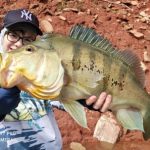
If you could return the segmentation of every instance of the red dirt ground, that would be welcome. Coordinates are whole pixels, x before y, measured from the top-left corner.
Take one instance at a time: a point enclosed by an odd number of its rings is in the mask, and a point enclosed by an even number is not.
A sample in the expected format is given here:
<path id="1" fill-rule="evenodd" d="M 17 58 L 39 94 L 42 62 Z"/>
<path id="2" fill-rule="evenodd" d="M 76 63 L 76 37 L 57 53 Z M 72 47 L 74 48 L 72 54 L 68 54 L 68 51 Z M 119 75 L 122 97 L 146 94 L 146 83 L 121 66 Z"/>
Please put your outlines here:
<path id="1" fill-rule="evenodd" d="M 150 92 L 150 70 L 149 72 L 150 66 L 150 1 L 148 0 L 95 0 L 33 0 L 35 1 L 27 0 L 0 0 L 0 21 L 2 21 L 3 16 L 8 10 L 20 8 L 24 8 L 28 9 L 38 16 L 40 21 L 45 20 L 49 21 L 53 27 L 53 31 L 58 33 L 67 34 L 72 26 L 75 24 L 80 23 L 93 28 L 99 33 L 111 41 L 113 45 L 122 50 L 129 49 L 133 51 L 140 59 L 143 64 L 145 72 L 146 77 L 145 81 L 145 87 L 148 92 Z M 82 128 L 77 125 L 68 114 L 60 110 L 54 110 L 63 138 L 64 149 L 69 149 L 68 146 L 71 142 L 79 142 L 83 144 L 87 149 L 91 149 L 95 150 L 100 149 L 112 149 L 112 146 L 104 148 L 102 144 L 97 142 L 97 140 L 92 137 L 95 125 L 101 114 L 99 112 L 89 111 L 87 109 L 88 122 L 90 131 Z M 144 141 L 140 132 L 131 132 L 121 137 L 113 148 L 114 150 L 127 149 L 143 149 L 148 150 L 150 146 L 150 141 Z M 44 29 L 41 23 L 41 27 L 44 32 Z"/>

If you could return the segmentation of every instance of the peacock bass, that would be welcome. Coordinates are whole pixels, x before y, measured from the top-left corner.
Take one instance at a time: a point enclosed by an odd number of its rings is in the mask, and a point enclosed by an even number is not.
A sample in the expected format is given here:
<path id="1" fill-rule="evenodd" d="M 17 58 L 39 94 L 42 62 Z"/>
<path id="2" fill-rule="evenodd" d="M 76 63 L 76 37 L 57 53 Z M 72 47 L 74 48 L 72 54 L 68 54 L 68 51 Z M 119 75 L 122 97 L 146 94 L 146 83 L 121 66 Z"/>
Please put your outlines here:
<path id="1" fill-rule="evenodd" d="M 105 91 L 113 95 L 113 101 L 110 106 L 110 108 L 124 127 L 131 130 L 140 130 L 144 132 L 146 138 L 150 138 L 150 97 L 144 88 L 144 74 L 140 66 L 138 58 L 130 51 L 119 51 L 106 39 L 96 33 L 93 29 L 84 27 L 80 25 L 77 25 L 71 29 L 69 36 L 66 36 L 58 34 L 46 34 L 39 38 L 35 41 L 16 50 L 8 53 L 1 54 L 0 77 L 0 86 L 8 88 L 17 85 L 22 90 L 28 92 L 35 97 L 45 99 L 58 100 L 62 102 L 66 110 L 78 123 L 84 127 L 87 127 L 86 115 L 83 106 L 79 104 L 76 100 L 85 99 L 92 95 L 98 96 L 100 92 Z"/>

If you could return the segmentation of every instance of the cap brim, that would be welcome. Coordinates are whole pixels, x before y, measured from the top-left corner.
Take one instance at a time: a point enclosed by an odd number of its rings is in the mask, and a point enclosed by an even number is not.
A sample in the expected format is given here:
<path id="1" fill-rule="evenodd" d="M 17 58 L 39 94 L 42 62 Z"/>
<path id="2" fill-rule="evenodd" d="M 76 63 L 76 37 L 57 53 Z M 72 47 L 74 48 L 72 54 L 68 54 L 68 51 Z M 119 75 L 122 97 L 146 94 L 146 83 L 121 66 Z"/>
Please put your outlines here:
<path id="1" fill-rule="evenodd" d="M 10 27 L 17 25 L 15 24 L 25 23 L 31 25 L 35 28 L 38 35 L 42 35 L 43 34 L 41 30 L 39 29 L 40 28 L 30 22 L 21 21 L 21 22 L 12 23 L 12 24 L 5 25 L 6 28 L 12 28 Z"/>

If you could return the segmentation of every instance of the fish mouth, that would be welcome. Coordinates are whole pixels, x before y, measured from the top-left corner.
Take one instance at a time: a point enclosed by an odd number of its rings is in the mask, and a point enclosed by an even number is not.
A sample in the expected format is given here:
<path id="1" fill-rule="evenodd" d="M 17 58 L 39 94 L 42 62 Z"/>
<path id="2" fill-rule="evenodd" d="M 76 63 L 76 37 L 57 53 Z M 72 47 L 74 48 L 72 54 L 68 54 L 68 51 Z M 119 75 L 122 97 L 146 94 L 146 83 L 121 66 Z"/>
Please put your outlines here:
<path id="1" fill-rule="evenodd" d="M 55 91 L 50 93 L 50 91 L 45 90 L 47 89 L 37 88 L 37 87 L 33 89 L 28 89 L 30 90 L 26 92 L 28 92 L 35 97 L 39 99 L 41 99 L 48 100 L 53 99 L 59 96 L 61 88 L 60 88 Z"/>
<path id="2" fill-rule="evenodd" d="M 2 87 L 6 88 L 10 88 L 18 85 L 21 81 L 21 75 L 17 73 L 16 73 L 13 71 L 12 71 L 8 70 L 10 71 L 2 71 L 0 75 L 1 77 L 2 75 L 1 80 L 0 82 Z"/>
<path id="3" fill-rule="evenodd" d="M 61 82 L 54 87 L 47 87 L 34 84 L 31 82 L 26 82 L 27 79 L 24 78 L 20 84 L 18 84 L 18 88 L 29 93 L 33 96 L 39 99 L 50 100 L 48 99 L 53 99 L 59 96 L 61 90 L 63 85 L 63 82 Z M 58 81 L 60 81 L 59 79 Z"/>

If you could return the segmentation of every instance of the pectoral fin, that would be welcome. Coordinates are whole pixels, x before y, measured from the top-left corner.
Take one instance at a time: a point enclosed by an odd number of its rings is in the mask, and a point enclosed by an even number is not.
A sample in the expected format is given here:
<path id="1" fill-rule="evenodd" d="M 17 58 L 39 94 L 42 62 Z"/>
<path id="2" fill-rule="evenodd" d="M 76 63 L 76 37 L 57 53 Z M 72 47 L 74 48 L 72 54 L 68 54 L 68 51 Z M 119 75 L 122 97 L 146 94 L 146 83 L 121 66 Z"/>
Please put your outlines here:
<path id="1" fill-rule="evenodd" d="M 116 116 L 119 121 L 120 121 L 124 128 L 132 130 L 140 130 L 144 132 L 143 121 L 143 119 L 141 113 L 136 109 L 131 108 L 127 109 L 121 109 L 117 110 Z"/>
<path id="2" fill-rule="evenodd" d="M 87 125 L 86 114 L 84 110 L 84 107 L 76 101 L 70 100 L 71 101 L 67 100 L 69 101 L 62 102 L 66 111 L 69 113 L 78 124 L 85 128 L 87 128 Z"/>

